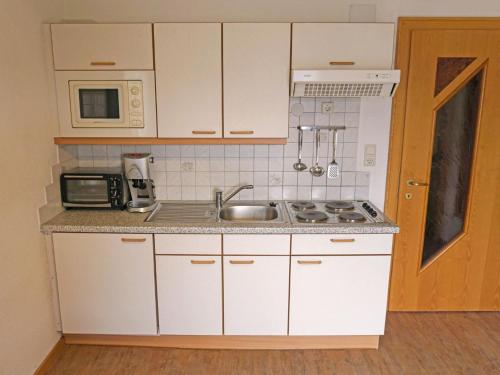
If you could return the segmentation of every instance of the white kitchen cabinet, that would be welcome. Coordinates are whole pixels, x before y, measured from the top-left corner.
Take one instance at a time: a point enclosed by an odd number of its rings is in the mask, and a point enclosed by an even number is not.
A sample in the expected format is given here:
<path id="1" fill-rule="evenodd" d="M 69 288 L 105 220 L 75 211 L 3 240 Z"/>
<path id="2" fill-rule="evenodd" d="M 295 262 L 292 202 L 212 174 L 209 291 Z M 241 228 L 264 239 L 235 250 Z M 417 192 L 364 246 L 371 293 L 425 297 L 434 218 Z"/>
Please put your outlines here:
<path id="1" fill-rule="evenodd" d="M 159 322 L 159 334 L 178 335 L 222 335 L 222 279 L 221 256 L 172 256 L 162 255 L 156 257 L 157 283 Z"/>
<path id="2" fill-rule="evenodd" d="M 379 256 L 291 256 L 290 307 L 289 335 L 380 335 L 384 334 L 390 264 L 390 256 L 386 255 Z"/>
<path id="3" fill-rule="evenodd" d="M 224 98 L 224 137 L 231 138 L 288 138 L 289 71 L 290 57 L 290 23 L 229 23 L 223 25 L 223 60 L 224 78 L 223 82 Z"/>
<path id="4" fill-rule="evenodd" d="M 292 69 L 391 69 L 393 60 L 394 24 L 390 23 L 292 23 Z"/>
<path id="5" fill-rule="evenodd" d="M 158 122 L 158 136 L 174 138 L 222 138 L 222 58 L 221 23 L 163 23 L 154 25 L 157 102 Z"/>
<path id="6" fill-rule="evenodd" d="M 155 291 L 153 243 L 152 235 L 61 233 L 54 233 L 53 239 L 63 333 L 88 334 L 122 334 L 153 335 L 157 334 Z"/>
<path id="7" fill-rule="evenodd" d="M 224 334 L 229 335 L 287 335 L 288 313 L 289 271 L 289 256 L 224 256 Z"/>
<path id="8" fill-rule="evenodd" d="M 54 63 L 55 70 L 153 70 L 153 48 L 152 25 L 139 23 L 131 24 L 52 24 L 51 27 Z"/>

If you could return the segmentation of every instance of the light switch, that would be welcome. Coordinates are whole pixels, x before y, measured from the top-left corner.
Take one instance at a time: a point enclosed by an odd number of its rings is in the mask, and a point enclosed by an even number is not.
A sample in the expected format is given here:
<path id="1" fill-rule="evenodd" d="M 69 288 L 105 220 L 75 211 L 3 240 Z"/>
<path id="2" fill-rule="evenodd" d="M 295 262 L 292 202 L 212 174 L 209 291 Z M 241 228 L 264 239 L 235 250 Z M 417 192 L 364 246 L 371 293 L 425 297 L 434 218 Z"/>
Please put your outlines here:
<path id="1" fill-rule="evenodd" d="M 376 145 L 374 144 L 366 144 L 364 148 L 364 166 L 369 167 L 375 166 L 376 162 Z"/>

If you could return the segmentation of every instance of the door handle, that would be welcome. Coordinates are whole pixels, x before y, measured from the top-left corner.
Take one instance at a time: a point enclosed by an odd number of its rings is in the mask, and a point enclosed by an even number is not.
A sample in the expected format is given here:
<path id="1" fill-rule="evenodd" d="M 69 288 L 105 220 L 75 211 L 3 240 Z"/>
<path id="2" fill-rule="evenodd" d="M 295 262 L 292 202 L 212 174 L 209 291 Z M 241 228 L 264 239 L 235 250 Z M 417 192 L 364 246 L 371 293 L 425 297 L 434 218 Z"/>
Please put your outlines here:
<path id="1" fill-rule="evenodd" d="M 192 133 L 194 135 L 211 135 L 216 134 L 216 131 L 212 130 L 193 130 Z"/>
<path id="2" fill-rule="evenodd" d="M 207 264 L 207 265 L 211 264 L 215 264 L 215 260 L 190 260 L 191 264 L 198 265 Z"/>
<path id="3" fill-rule="evenodd" d="M 146 241 L 146 238 L 121 238 L 121 241 L 125 243 L 142 243 Z"/>
<path id="4" fill-rule="evenodd" d="M 355 242 L 355 239 L 351 238 L 352 239 L 345 238 L 347 239 L 330 239 L 330 242 L 335 243 L 344 243 Z"/>
<path id="5" fill-rule="evenodd" d="M 233 131 L 230 131 L 230 134 L 237 135 L 249 135 L 254 134 L 254 131 L 252 130 L 242 130 L 236 131 L 237 130 Z"/>
<path id="6" fill-rule="evenodd" d="M 311 261 L 303 260 L 298 260 L 297 263 L 301 265 L 318 265 L 322 263 L 322 261 L 320 260 L 309 260 Z"/>
<path id="7" fill-rule="evenodd" d="M 330 60 L 329 65 L 334 66 L 350 66 L 355 65 L 355 62 L 353 61 L 331 61 Z"/>
<path id="8" fill-rule="evenodd" d="M 112 61 L 92 61 L 91 60 L 90 65 L 95 66 L 112 66 L 116 65 L 116 62 Z"/>
<path id="9" fill-rule="evenodd" d="M 230 264 L 254 264 L 254 260 L 229 260 Z"/>
<path id="10" fill-rule="evenodd" d="M 407 183 L 407 186 L 429 186 L 429 184 L 425 182 L 420 182 L 409 179 L 406 183 Z"/>

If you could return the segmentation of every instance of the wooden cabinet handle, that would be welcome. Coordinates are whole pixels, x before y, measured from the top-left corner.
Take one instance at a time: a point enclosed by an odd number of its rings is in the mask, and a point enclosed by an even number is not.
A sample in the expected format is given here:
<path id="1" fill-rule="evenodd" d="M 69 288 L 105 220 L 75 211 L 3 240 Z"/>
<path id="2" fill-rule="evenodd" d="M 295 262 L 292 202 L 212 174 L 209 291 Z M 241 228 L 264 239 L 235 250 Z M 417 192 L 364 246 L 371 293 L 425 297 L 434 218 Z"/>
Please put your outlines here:
<path id="1" fill-rule="evenodd" d="M 329 65 L 334 66 L 350 66 L 355 65 L 355 62 L 353 61 L 331 61 L 330 60 Z"/>
<path id="2" fill-rule="evenodd" d="M 249 135 L 254 134 L 254 131 L 252 130 L 240 130 L 236 131 L 230 131 L 230 134 L 237 135 Z"/>
<path id="3" fill-rule="evenodd" d="M 301 265 L 317 265 L 322 263 L 322 261 L 320 260 L 309 260 L 311 261 L 303 260 L 298 260 L 297 263 Z"/>
<path id="4" fill-rule="evenodd" d="M 355 242 L 355 239 L 330 239 L 330 242 L 335 243 L 346 243 Z"/>
<path id="5" fill-rule="evenodd" d="M 121 241 L 125 243 L 142 243 L 146 241 L 146 238 L 121 238 Z"/>
<path id="6" fill-rule="evenodd" d="M 112 61 L 94 61 L 90 62 L 90 65 L 95 66 L 112 66 L 116 65 L 116 62 Z"/>
<path id="7" fill-rule="evenodd" d="M 201 130 L 193 130 L 192 133 L 194 135 L 211 135 L 216 134 L 216 131 L 212 130 L 205 130 L 207 131 Z"/>
<path id="8" fill-rule="evenodd" d="M 190 260 L 191 264 L 198 265 L 203 265 L 203 264 L 207 265 L 211 264 L 215 264 L 215 260 Z"/>
<path id="9" fill-rule="evenodd" d="M 229 260 L 230 264 L 254 264 L 254 260 Z"/>

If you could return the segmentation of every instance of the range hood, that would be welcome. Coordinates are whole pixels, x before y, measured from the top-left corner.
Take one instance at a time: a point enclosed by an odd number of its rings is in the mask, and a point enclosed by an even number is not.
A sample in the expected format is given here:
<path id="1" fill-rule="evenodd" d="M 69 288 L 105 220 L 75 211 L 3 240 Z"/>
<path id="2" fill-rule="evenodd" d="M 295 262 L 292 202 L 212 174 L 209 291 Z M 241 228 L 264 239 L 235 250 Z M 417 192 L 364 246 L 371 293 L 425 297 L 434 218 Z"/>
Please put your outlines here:
<path id="1" fill-rule="evenodd" d="M 389 97 L 393 96 L 400 80 L 400 70 L 292 70 L 291 96 L 296 97 Z"/>

